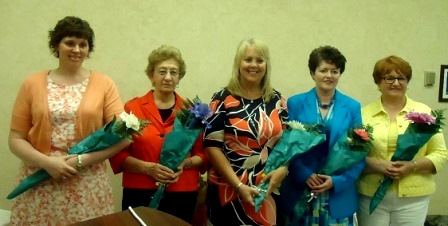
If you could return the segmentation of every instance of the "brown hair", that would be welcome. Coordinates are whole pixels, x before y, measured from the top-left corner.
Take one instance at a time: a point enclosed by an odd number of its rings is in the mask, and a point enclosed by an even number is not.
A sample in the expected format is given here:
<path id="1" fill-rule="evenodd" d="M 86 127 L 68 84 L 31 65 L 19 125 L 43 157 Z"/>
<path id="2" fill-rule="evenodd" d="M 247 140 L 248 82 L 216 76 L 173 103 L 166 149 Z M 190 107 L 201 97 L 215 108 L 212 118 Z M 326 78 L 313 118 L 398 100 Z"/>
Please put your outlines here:
<path id="1" fill-rule="evenodd" d="M 64 37 L 70 37 L 74 36 L 74 37 L 86 39 L 89 45 L 89 55 L 94 49 L 94 32 L 87 21 L 81 19 L 77 17 L 72 16 L 68 16 L 60 20 L 59 20 L 54 29 L 49 31 L 49 47 L 52 53 L 58 58 L 60 54 L 56 50 L 59 44 Z"/>
<path id="2" fill-rule="evenodd" d="M 345 70 L 345 65 L 347 61 L 345 57 L 337 48 L 330 46 L 326 45 L 328 46 L 322 46 L 313 50 L 310 54 L 308 62 L 308 66 L 311 74 L 314 74 L 317 68 L 322 62 L 323 61 L 329 64 L 334 64 L 339 70 L 340 68 L 340 74 L 342 74 Z"/>
<path id="3" fill-rule="evenodd" d="M 149 77 L 154 73 L 155 66 L 160 63 L 166 60 L 173 59 L 179 64 L 179 78 L 182 79 L 186 73 L 186 65 L 179 50 L 180 49 L 174 48 L 176 47 L 165 45 L 163 45 L 158 48 L 152 51 L 149 56 L 148 59 L 148 64 L 145 71 L 146 75 Z"/>

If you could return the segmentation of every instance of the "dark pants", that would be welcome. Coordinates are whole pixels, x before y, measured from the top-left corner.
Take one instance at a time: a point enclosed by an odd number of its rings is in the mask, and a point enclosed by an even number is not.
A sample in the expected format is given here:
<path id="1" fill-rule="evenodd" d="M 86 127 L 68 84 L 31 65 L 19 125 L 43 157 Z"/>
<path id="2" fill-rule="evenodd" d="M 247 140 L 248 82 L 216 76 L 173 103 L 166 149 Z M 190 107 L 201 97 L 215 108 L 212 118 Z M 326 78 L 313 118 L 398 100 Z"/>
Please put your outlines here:
<path id="1" fill-rule="evenodd" d="M 207 189 L 207 204 L 208 218 L 211 223 L 215 226 L 226 226 L 249 225 L 259 225 L 255 221 L 248 217 L 240 202 L 237 200 L 230 202 L 223 206 L 221 204 L 218 187 L 210 182 Z"/>
<path id="2" fill-rule="evenodd" d="M 197 199 L 198 191 L 188 192 L 169 192 L 165 191 L 159 205 L 158 210 L 162 211 L 182 219 L 190 224 L 192 222 L 192 218 L 194 213 Z M 129 206 L 134 208 L 139 206 L 143 206 L 148 207 L 156 190 L 154 189 L 139 189 L 123 188 L 122 210 L 127 210 Z"/>

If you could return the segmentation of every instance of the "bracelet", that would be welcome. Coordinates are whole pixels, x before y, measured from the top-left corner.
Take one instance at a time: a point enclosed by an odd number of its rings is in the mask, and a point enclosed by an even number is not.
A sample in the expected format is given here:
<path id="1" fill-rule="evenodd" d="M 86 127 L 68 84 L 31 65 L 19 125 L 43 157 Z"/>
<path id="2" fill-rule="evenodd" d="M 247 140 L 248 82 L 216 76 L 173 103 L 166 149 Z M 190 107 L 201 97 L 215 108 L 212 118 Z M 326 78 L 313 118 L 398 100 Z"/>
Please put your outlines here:
<path id="1" fill-rule="evenodd" d="M 82 169 L 83 165 L 81 157 L 81 155 L 77 155 L 77 165 L 76 165 L 78 169 Z"/>
<path id="2" fill-rule="evenodd" d="M 235 188 L 236 191 L 238 192 L 240 188 L 243 184 L 242 182 L 239 182 L 237 186 Z"/>
<path id="3" fill-rule="evenodd" d="M 414 163 L 413 173 L 415 174 L 417 169 L 417 163 L 414 159 L 412 162 Z"/>

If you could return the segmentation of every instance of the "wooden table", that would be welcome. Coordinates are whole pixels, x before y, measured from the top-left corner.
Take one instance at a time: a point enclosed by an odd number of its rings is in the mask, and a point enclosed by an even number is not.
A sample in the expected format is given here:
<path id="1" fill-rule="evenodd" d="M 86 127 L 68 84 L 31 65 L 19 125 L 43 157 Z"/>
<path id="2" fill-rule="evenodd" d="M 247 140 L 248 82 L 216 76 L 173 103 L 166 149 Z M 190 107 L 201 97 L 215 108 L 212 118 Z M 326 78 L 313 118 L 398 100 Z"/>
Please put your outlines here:
<path id="1" fill-rule="evenodd" d="M 158 210 L 145 207 L 137 207 L 133 209 L 137 214 L 145 223 L 148 226 L 191 226 L 190 224 L 176 217 L 166 213 Z M 71 226 L 98 226 L 102 225 L 107 226 L 140 226 L 139 222 L 137 221 L 129 210 L 124 211 L 115 213 L 77 223 Z"/>

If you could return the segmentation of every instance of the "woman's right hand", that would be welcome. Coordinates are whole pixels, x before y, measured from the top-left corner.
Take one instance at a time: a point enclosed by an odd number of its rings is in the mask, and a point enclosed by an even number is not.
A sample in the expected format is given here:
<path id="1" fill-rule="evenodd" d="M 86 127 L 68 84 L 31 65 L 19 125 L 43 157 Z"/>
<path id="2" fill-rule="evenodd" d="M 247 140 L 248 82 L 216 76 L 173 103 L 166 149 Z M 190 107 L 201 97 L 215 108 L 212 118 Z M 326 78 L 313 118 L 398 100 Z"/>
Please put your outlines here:
<path id="1" fill-rule="evenodd" d="M 316 186 L 318 186 L 324 183 L 324 180 L 321 178 L 315 173 L 313 173 L 313 175 L 312 173 L 308 179 L 307 179 L 306 183 L 308 187 L 312 189 Z"/>
<path id="2" fill-rule="evenodd" d="M 242 184 L 238 189 L 237 191 L 239 196 L 241 200 L 248 203 L 252 206 L 255 206 L 254 199 L 255 196 L 259 196 L 260 195 L 257 189 L 255 188 L 249 187 L 248 185 Z"/>
<path id="3" fill-rule="evenodd" d="M 158 182 L 164 183 L 167 184 L 174 183 L 177 181 L 175 175 L 174 176 L 174 171 L 169 168 L 158 163 L 151 162 L 147 162 L 145 168 L 146 166 L 145 170 L 146 174 L 152 177 Z"/>
<path id="4" fill-rule="evenodd" d="M 65 156 L 50 156 L 48 157 L 48 161 L 46 161 L 42 167 L 54 178 L 56 179 L 65 178 L 70 178 L 78 174 L 78 171 L 73 167 L 68 164 L 67 161 L 72 158 L 76 158 L 76 155 L 69 155 Z"/>

